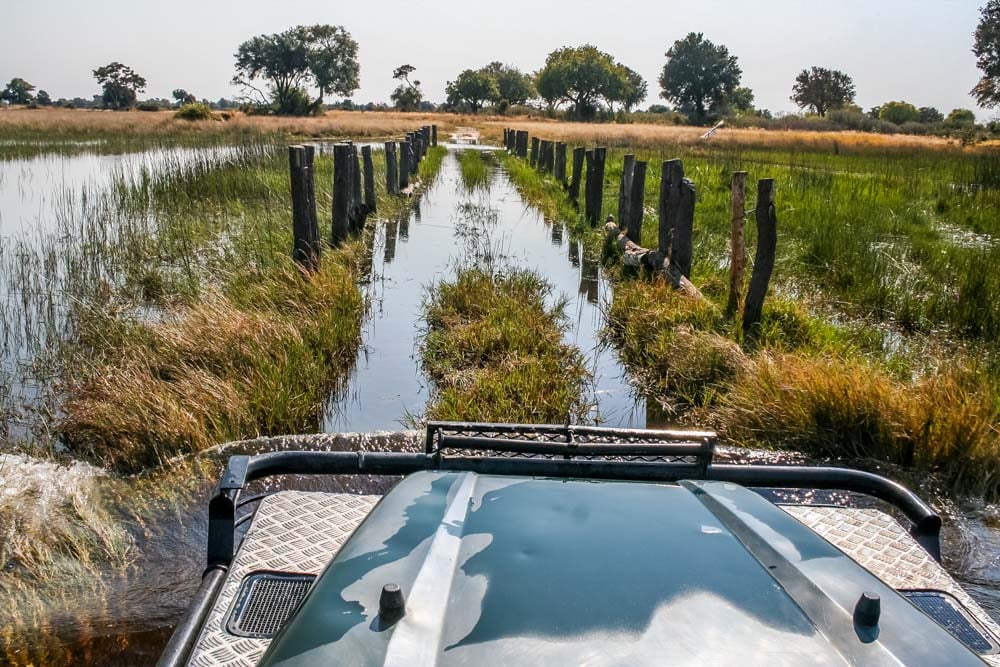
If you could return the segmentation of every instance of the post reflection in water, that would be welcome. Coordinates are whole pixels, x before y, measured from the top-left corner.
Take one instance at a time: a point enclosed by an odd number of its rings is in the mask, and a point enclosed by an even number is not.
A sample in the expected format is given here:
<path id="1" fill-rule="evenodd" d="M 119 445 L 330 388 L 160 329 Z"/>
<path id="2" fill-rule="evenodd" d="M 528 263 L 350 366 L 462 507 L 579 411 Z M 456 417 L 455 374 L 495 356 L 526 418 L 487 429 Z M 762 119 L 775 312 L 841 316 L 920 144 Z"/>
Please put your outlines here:
<path id="1" fill-rule="evenodd" d="M 571 266 L 576 267 L 580 267 L 580 251 L 579 242 L 575 239 L 571 238 L 568 244 L 568 255 Z"/>
<path id="2" fill-rule="evenodd" d="M 551 244 L 556 247 L 561 247 L 563 242 L 564 227 L 562 223 L 558 221 L 554 221 L 552 225 L 551 236 Z"/>
<path id="3" fill-rule="evenodd" d="M 398 228 L 398 221 L 387 221 L 385 224 L 385 236 L 384 259 L 385 263 L 390 263 L 395 259 Z"/>
<path id="4" fill-rule="evenodd" d="M 580 275 L 580 283 L 579 292 L 585 295 L 588 302 L 597 305 L 599 302 L 599 261 L 585 252 L 582 255 L 582 267 Z"/>

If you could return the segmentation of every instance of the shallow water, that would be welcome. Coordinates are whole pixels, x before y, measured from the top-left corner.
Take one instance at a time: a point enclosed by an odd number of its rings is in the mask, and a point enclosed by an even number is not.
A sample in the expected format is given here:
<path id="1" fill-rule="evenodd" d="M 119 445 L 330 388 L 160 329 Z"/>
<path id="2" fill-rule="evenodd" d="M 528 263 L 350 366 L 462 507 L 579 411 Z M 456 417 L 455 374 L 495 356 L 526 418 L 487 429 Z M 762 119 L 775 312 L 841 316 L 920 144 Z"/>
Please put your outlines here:
<path id="1" fill-rule="evenodd" d="M 366 324 L 364 342 L 346 393 L 330 399 L 324 420 L 326 432 L 392 429 L 411 423 L 408 417 L 421 415 L 428 401 L 428 388 L 418 363 L 423 299 L 430 286 L 454 276 L 455 268 L 464 261 L 498 263 L 537 270 L 552 286 L 551 301 L 566 297 L 571 326 L 565 339 L 585 352 L 595 379 L 592 419 L 602 425 L 644 427 L 647 419 L 645 403 L 634 395 L 612 350 L 598 344 L 598 335 L 603 325 L 602 304 L 611 292 L 596 257 L 589 257 L 561 223 L 544 220 L 539 212 L 526 204 L 501 168 L 492 166 L 487 185 L 470 189 L 463 183 L 456 151 L 452 150 L 445 158 L 436 181 L 421 196 L 414 209 L 399 220 L 382 224 L 376 233 L 371 270 L 366 282 L 373 312 Z"/>

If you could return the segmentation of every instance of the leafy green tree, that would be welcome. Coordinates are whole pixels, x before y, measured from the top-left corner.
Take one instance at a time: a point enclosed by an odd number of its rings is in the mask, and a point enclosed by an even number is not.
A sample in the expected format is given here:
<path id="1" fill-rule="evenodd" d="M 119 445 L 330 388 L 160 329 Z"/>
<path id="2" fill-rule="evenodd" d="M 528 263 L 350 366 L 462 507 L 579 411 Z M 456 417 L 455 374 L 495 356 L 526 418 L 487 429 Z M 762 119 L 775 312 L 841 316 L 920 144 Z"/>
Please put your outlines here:
<path id="1" fill-rule="evenodd" d="M 393 73 L 393 79 L 404 81 L 393 92 L 390 97 L 397 109 L 401 111 L 415 111 L 419 109 L 422 101 L 422 93 L 420 89 L 421 82 L 418 80 L 410 81 L 409 76 L 415 71 L 415 67 L 407 63 L 396 68 Z"/>
<path id="2" fill-rule="evenodd" d="M 736 57 L 731 55 L 725 45 L 716 45 L 703 37 L 703 33 L 691 32 L 683 39 L 676 41 L 666 53 L 667 61 L 660 75 L 661 97 L 669 101 L 696 122 L 703 122 L 710 116 L 716 115 L 727 99 L 740 84 L 742 72 Z"/>
<path id="3" fill-rule="evenodd" d="M 467 69 L 460 73 L 455 81 L 446 83 L 447 105 L 453 108 L 466 104 L 474 114 L 489 100 L 496 99 L 499 95 L 499 90 L 496 80 L 485 69 L 477 70 Z"/>
<path id="4" fill-rule="evenodd" d="M 182 106 L 186 104 L 190 104 L 197 101 L 196 97 L 192 94 L 183 89 L 176 89 L 172 92 L 172 96 L 178 106 Z"/>
<path id="5" fill-rule="evenodd" d="M 951 111 L 945 120 L 946 124 L 951 127 L 967 127 L 974 126 L 976 122 L 976 118 L 975 114 L 972 110 L 958 108 Z"/>
<path id="6" fill-rule="evenodd" d="M 919 115 L 919 122 L 929 124 L 939 123 L 944 120 L 944 116 L 940 111 L 933 107 L 922 107 L 918 109 Z"/>
<path id="7" fill-rule="evenodd" d="M 358 45 L 342 26 L 313 25 L 293 27 L 281 33 L 257 36 L 240 44 L 236 54 L 236 72 L 232 82 L 249 90 L 258 97 L 259 102 L 272 105 L 277 113 L 293 115 L 319 112 L 326 94 L 349 96 L 359 87 Z M 268 92 L 263 91 L 252 83 L 259 79 L 267 83 Z M 318 96 L 311 101 L 307 91 L 310 86 L 318 90 Z"/>
<path id="8" fill-rule="evenodd" d="M 537 96 L 532 77 L 516 68 L 494 60 L 482 70 L 493 77 L 497 85 L 497 95 L 492 101 L 500 108 L 524 104 Z"/>
<path id="9" fill-rule="evenodd" d="M 595 114 L 600 98 L 612 98 L 621 90 L 623 71 L 609 54 L 602 52 L 590 44 L 577 47 L 564 47 L 550 53 L 543 68 L 536 74 L 536 85 L 540 96 L 553 108 L 563 102 L 572 104 L 574 114 L 580 118 L 590 118 Z"/>
<path id="10" fill-rule="evenodd" d="M 802 70 L 796 78 L 791 98 L 799 107 L 804 109 L 809 108 L 822 118 L 830 110 L 840 108 L 853 103 L 855 98 L 855 87 L 852 78 L 841 71 L 828 69 L 820 67 L 812 67 L 808 70 Z"/>
<path id="11" fill-rule="evenodd" d="M 38 105 L 43 106 L 52 106 L 52 101 L 50 95 L 44 90 L 39 90 L 36 97 L 36 101 Z"/>
<path id="12" fill-rule="evenodd" d="M 754 113 L 754 101 L 755 97 L 752 88 L 741 86 L 734 89 L 733 93 L 729 95 L 726 101 L 731 110 L 739 114 L 749 114 Z"/>
<path id="13" fill-rule="evenodd" d="M 920 112 L 914 105 L 907 102 L 899 101 L 891 101 L 881 105 L 879 113 L 879 119 L 899 125 L 909 122 L 918 122 L 920 117 Z"/>
<path id="14" fill-rule="evenodd" d="M 973 53 L 976 57 L 978 66 L 983 75 L 971 92 L 980 106 L 988 108 L 1000 106 L 1000 0 L 989 0 L 981 9 L 980 20 L 974 35 Z"/>
<path id="15" fill-rule="evenodd" d="M 136 105 L 137 93 L 144 92 L 146 85 L 146 80 L 130 68 L 117 61 L 92 71 L 93 75 L 103 89 L 101 99 L 104 108 L 118 110 L 127 109 Z"/>
<path id="16" fill-rule="evenodd" d="M 608 99 L 609 105 L 613 101 L 621 103 L 623 111 L 629 112 L 640 104 L 646 97 L 648 93 L 648 85 L 644 78 L 638 73 L 626 66 L 618 64 L 619 71 L 613 97 Z"/>
<path id="17" fill-rule="evenodd" d="M 11 104 L 29 104 L 35 99 L 32 93 L 35 89 L 35 87 L 23 79 L 15 77 L 11 80 L 0 94 L 0 100 L 6 101 Z"/>

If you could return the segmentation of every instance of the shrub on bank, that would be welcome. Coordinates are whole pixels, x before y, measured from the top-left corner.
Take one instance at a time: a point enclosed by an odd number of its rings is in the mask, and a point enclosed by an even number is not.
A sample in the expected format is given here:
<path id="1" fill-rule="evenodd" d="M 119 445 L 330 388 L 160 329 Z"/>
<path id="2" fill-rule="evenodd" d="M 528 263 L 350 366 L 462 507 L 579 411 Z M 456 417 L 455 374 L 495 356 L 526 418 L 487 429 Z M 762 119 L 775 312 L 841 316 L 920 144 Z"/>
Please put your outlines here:
<path id="1" fill-rule="evenodd" d="M 189 121 L 206 120 L 214 118 L 213 112 L 209 106 L 203 103 L 197 102 L 185 104 L 174 113 L 175 118 Z"/>

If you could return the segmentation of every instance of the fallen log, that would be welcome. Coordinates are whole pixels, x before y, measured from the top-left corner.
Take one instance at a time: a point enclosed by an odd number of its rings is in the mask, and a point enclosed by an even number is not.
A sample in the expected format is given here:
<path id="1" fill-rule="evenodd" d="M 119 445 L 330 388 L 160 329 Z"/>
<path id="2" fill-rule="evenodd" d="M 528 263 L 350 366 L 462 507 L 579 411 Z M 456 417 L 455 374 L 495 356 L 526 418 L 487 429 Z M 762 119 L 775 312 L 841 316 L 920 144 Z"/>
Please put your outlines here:
<path id="1" fill-rule="evenodd" d="M 700 299 L 704 298 L 696 286 L 682 274 L 679 268 L 671 263 L 665 253 L 640 246 L 631 240 L 628 236 L 627 230 L 620 229 L 610 215 L 605 225 L 605 231 L 608 238 L 614 239 L 623 254 L 623 261 L 626 266 L 638 267 L 665 278 L 674 288 L 682 291 L 689 296 Z"/>

